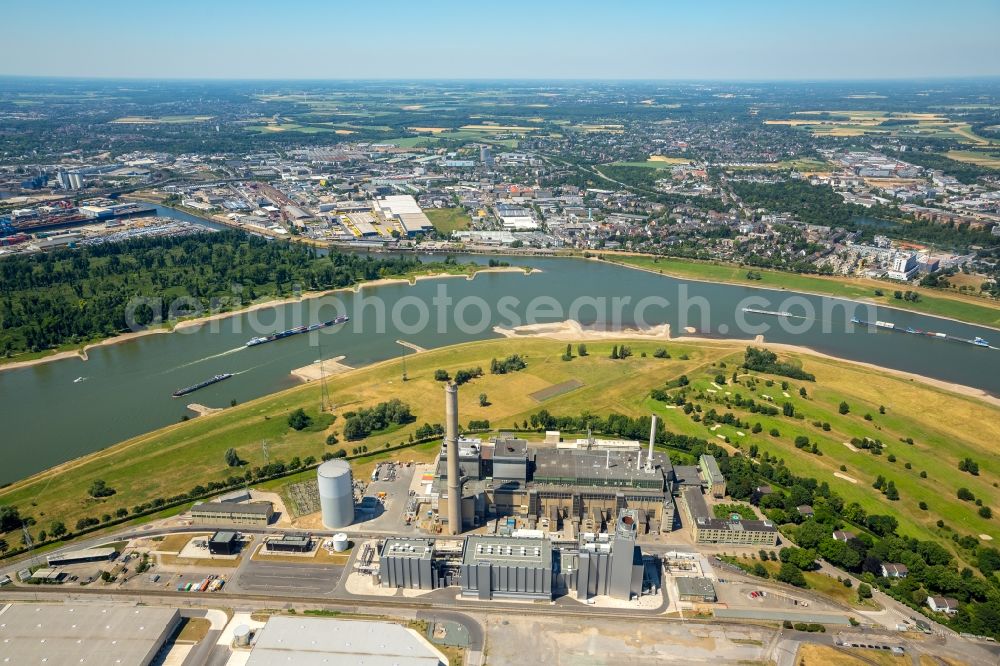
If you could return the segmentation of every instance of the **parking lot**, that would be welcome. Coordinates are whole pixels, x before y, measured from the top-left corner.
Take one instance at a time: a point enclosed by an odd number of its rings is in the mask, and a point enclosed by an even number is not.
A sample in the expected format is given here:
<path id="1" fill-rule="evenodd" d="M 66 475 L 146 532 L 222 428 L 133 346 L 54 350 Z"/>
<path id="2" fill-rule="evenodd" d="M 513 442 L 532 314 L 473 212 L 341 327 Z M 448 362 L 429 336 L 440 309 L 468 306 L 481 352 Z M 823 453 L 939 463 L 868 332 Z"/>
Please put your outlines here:
<path id="1" fill-rule="evenodd" d="M 343 567 L 327 565 L 314 565 L 291 563 L 258 562 L 249 559 L 239 571 L 236 578 L 236 584 L 240 590 L 251 592 L 296 593 L 324 594 L 332 592 L 339 580 Z"/>
<path id="2" fill-rule="evenodd" d="M 817 602 L 811 595 L 798 595 L 794 592 L 768 585 L 767 581 L 745 581 L 722 575 L 723 582 L 716 582 L 716 590 L 719 603 L 731 608 L 752 608 L 770 610 L 834 611 L 839 610 L 835 605 Z"/>

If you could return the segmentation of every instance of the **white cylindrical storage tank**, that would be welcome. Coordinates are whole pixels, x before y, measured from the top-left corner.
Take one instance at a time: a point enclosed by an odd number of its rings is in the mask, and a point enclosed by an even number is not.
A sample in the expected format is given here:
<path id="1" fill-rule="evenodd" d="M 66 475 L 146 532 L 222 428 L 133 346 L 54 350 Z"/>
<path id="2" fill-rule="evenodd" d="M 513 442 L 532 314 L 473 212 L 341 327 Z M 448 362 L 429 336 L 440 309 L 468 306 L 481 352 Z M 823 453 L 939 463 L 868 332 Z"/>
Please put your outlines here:
<path id="1" fill-rule="evenodd" d="M 235 628 L 233 636 L 235 645 L 241 647 L 248 647 L 250 642 L 251 629 L 246 625 L 240 625 Z"/>
<path id="2" fill-rule="evenodd" d="M 343 460 L 333 459 L 323 463 L 318 467 L 317 477 L 323 525 L 329 529 L 344 527 L 350 525 L 354 519 L 354 502 L 353 477 L 349 462 Z"/>
<path id="3" fill-rule="evenodd" d="M 347 550 L 349 543 L 348 536 L 344 533 L 336 533 L 333 538 L 333 548 L 335 552 L 343 552 Z"/>

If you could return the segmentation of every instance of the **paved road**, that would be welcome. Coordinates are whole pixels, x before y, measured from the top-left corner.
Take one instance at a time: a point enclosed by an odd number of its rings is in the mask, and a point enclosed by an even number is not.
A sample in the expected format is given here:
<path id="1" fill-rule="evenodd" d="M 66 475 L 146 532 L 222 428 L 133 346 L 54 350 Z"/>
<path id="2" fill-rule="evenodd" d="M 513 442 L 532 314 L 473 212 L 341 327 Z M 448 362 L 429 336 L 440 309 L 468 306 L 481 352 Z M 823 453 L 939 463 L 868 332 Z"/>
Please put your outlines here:
<path id="1" fill-rule="evenodd" d="M 225 646 L 216 645 L 222 633 L 222 627 L 209 630 L 204 638 L 192 648 L 186 657 L 182 666 L 224 666 L 230 655 L 229 649 Z M 184 608 L 180 610 L 181 617 L 190 618 L 208 619 L 209 610 Z"/>
<path id="2" fill-rule="evenodd" d="M 444 621 L 452 622 L 463 625 L 467 629 L 469 637 L 469 644 L 467 648 L 469 666 L 479 666 L 484 662 L 485 632 L 480 622 L 468 615 L 456 612 L 442 611 L 420 611 L 416 614 L 417 619 L 433 622 Z"/>

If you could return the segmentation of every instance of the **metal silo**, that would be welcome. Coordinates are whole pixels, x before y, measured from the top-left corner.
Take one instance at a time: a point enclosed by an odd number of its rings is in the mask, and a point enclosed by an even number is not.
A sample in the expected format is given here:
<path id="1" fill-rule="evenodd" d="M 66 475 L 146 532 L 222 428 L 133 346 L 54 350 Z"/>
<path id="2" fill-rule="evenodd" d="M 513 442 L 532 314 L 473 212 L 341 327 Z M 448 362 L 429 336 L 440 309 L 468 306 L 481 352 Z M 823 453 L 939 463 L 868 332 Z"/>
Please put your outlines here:
<path id="1" fill-rule="evenodd" d="M 334 459 L 322 463 L 317 469 L 317 477 L 322 515 L 322 521 L 325 527 L 332 529 L 350 525 L 354 519 L 354 502 L 353 479 L 350 465 L 347 461 Z"/>
<path id="2" fill-rule="evenodd" d="M 246 625 L 239 625 L 234 631 L 234 641 L 236 646 L 241 647 L 247 647 L 250 645 L 251 631 L 250 627 Z"/>

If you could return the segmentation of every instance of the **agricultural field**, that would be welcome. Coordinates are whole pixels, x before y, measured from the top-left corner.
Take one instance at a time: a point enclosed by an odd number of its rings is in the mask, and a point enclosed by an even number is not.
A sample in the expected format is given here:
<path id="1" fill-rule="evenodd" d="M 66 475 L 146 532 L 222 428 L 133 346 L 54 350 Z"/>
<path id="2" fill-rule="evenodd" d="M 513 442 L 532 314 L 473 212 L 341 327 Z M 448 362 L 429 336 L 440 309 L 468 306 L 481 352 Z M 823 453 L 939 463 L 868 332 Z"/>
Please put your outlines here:
<path id="1" fill-rule="evenodd" d="M 336 129 L 332 127 L 325 127 L 310 125 L 303 125 L 292 122 L 283 122 L 281 123 L 269 123 L 261 125 L 249 125 L 245 129 L 249 131 L 266 134 L 271 133 L 297 132 L 305 134 L 331 133 L 344 134 L 350 134 L 354 132 L 344 129 Z"/>
<path id="2" fill-rule="evenodd" d="M 427 209 L 425 212 L 436 230 L 442 233 L 449 234 L 453 231 L 468 229 L 471 221 L 469 217 L 462 208 L 444 208 L 442 209 Z"/>
<path id="3" fill-rule="evenodd" d="M 467 125 L 460 126 L 460 130 L 479 132 L 514 133 L 522 133 L 531 132 L 539 129 L 539 127 L 533 126 L 502 125 L 489 123 L 481 123 L 483 124 Z"/>
<path id="4" fill-rule="evenodd" d="M 1000 169 L 1000 153 L 993 153 L 973 151 L 959 151 L 953 150 L 944 154 L 945 157 L 956 161 L 970 163 L 979 166 L 995 169 Z"/>
<path id="5" fill-rule="evenodd" d="M 402 148 L 412 148 L 424 145 L 432 145 L 442 140 L 465 141 L 475 141 L 514 148 L 518 145 L 517 139 L 498 139 L 491 135 L 500 132 L 494 132 L 462 129 L 464 130 L 448 130 L 431 134 L 430 133 L 419 136 L 386 138 L 377 142 L 381 144 L 390 144 Z"/>
<path id="6" fill-rule="evenodd" d="M 113 124 L 145 125 L 164 124 L 180 124 L 204 122 L 212 120 L 215 116 L 207 115 L 173 115 L 171 116 L 154 117 L 140 116 L 126 116 L 110 121 Z"/>
<path id="7" fill-rule="evenodd" d="M 729 167 L 735 170 L 792 170 L 809 173 L 822 172 L 829 172 L 832 165 L 824 160 L 810 157 L 795 159 L 788 159 L 775 162 L 763 163 L 750 166 L 745 166 Z"/>
<path id="8" fill-rule="evenodd" d="M 592 133 L 601 132 L 619 134 L 624 132 L 624 126 L 620 124 L 580 124 L 575 126 L 572 128 L 588 133 Z"/>
<path id="9" fill-rule="evenodd" d="M 814 136 L 827 136 L 846 137 L 870 134 L 888 134 L 902 137 L 906 136 L 958 140 L 979 145 L 1000 145 L 1000 143 L 975 134 L 968 123 L 953 121 L 943 114 L 872 111 L 794 111 L 793 118 L 764 120 L 765 125 L 781 125 L 809 130 Z"/>

